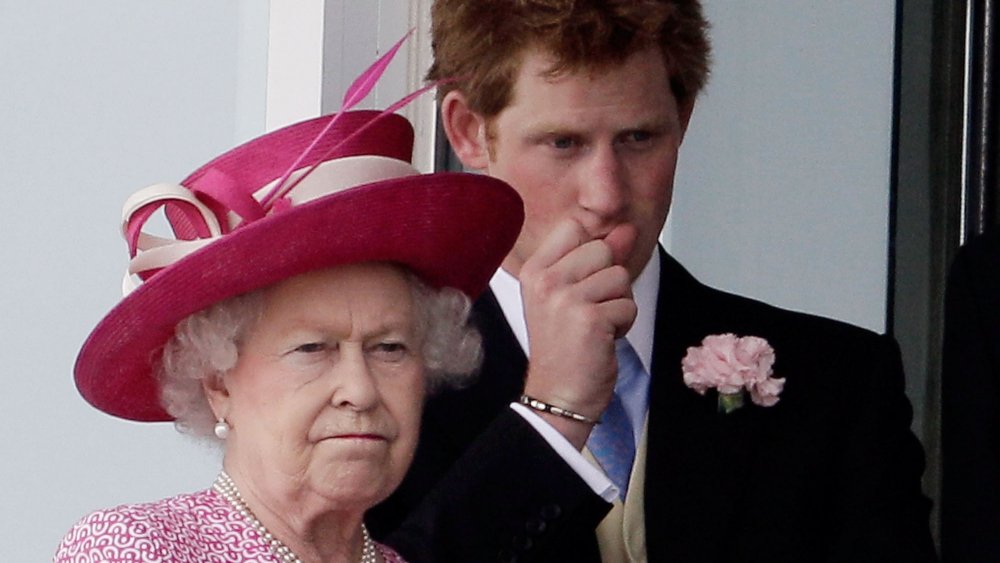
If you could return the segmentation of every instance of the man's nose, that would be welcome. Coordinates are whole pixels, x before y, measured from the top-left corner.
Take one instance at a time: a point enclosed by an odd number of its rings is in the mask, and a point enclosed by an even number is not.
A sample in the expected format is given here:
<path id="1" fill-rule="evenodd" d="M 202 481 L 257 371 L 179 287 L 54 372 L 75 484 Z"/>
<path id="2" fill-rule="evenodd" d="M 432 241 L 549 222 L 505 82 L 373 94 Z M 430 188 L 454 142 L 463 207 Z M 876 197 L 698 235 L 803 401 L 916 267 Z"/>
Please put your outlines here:
<path id="1" fill-rule="evenodd" d="M 627 188 L 624 165 L 621 158 L 612 146 L 605 146 L 592 151 L 589 161 L 582 171 L 578 196 L 579 205 L 585 209 L 601 217 L 614 217 L 622 211 L 626 204 Z"/>
<path id="2" fill-rule="evenodd" d="M 334 407 L 343 408 L 359 411 L 369 410 L 378 404 L 379 395 L 375 382 L 375 375 L 371 369 L 364 351 L 359 349 L 343 349 L 338 362 L 333 367 L 330 375 L 332 388 L 331 402 Z"/>

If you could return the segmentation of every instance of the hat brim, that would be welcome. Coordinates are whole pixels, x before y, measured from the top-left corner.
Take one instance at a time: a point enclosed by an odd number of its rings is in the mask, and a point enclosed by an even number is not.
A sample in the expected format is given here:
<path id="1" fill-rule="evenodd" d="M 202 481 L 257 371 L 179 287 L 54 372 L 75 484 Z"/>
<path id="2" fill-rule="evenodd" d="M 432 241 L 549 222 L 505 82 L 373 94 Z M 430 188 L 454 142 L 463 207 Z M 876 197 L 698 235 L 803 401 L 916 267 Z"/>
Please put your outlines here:
<path id="1" fill-rule="evenodd" d="M 431 286 L 457 288 L 473 298 L 481 293 L 517 238 L 524 217 L 523 204 L 514 190 L 499 180 L 467 174 L 438 173 L 387 180 L 319 198 L 246 225 L 158 272 L 126 297 L 103 318 L 85 342 L 77 358 L 74 371 L 76 384 L 83 397 L 96 408 L 120 418 L 146 422 L 174 420 L 160 405 L 160 390 L 152 370 L 165 343 L 171 338 L 179 321 L 224 299 L 262 288 L 303 273 L 346 264 L 377 261 L 403 264 Z"/>

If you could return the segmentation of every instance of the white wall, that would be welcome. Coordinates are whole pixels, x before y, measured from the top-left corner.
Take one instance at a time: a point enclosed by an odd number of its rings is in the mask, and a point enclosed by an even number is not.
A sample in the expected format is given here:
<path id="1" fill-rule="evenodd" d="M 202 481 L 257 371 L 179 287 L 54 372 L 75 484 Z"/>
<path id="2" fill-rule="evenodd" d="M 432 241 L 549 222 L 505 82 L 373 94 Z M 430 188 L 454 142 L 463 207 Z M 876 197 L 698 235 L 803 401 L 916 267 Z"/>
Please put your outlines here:
<path id="1" fill-rule="evenodd" d="M 882 331 L 885 327 L 895 1 L 852 0 L 837 2 L 704 0 L 715 52 L 713 74 L 705 95 L 698 103 L 681 152 L 674 202 L 666 234 L 672 251 L 696 275 L 709 284 L 786 307 L 818 313 Z"/>
<path id="2" fill-rule="evenodd" d="M 215 454 L 177 434 L 170 424 L 134 424 L 106 416 L 85 404 L 74 388 L 71 371 L 77 350 L 95 323 L 120 297 L 120 281 L 126 262 L 125 246 L 118 233 L 121 204 L 130 193 L 156 181 L 177 181 L 214 155 L 263 130 L 266 41 L 266 0 L 35 0 L 28 2 L 0 0 L 0 176 L 3 182 L 0 244 L 0 382 L 0 540 L 4 561 L 47 561 L 68 528 L 87 511 L 120 503 L 149 500 L 209 486 L 219 466 Z"/>

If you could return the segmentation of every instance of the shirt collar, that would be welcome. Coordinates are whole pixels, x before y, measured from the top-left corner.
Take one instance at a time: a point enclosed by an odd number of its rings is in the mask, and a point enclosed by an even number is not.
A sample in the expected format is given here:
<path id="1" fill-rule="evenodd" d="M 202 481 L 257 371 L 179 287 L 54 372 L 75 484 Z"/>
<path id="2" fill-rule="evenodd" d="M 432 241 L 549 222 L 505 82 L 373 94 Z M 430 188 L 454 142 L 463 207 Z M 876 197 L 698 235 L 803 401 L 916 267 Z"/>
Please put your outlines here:
<path id="1" fill-rule="evenodd" d="M 636 320 L 625 337 L 638 355 L 647 373 L 651 373 L 651 365 L 653 350 L 653 341 L 656 313 L 656 307 L 661 266 L 659 253 L 655 248 L 651 258 L 633 284 L 632 288 L 638 311 Z M 519 281 L 500 267 L 491 280 L 490 286 L 515 336 L 527 356 L 530 352 Z"/>

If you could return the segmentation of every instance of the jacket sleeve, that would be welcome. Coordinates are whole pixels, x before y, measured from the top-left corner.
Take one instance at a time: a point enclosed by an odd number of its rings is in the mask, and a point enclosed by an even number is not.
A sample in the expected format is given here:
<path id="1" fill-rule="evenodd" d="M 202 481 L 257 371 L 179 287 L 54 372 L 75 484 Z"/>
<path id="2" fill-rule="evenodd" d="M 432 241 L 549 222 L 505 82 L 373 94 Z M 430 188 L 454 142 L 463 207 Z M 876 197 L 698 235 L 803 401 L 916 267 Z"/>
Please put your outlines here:
<path id="1" fill-rule="evenodd" d="M 903 369 L 898 347 L 893 339 L 883 336 L 871 341 L 872 350 L 862 356 L 866 365 L 860 366 L 863 376 L 853 380 L 858 385 L 851 393 L 856 401 L 848 419 L 845 449 L 838 462 L 837 472 L 838 478 L 834 519 L 839 531 L 834 537 L 830 560 L 847 562 L 892 560 L 913 562 L 936 561 L 936 555 L 929 529 L 930 502 L 921 491 L 921 478 L 925 465 L 923 451 L 910 426 L 912 411 L 905 394 Z"/>
<path id="2" fill-rule="evenodd" d="M 589 561 L 597 552 L 593 531 L 611 507 L 596 495 L 523 418 L 508 408 L 479 436 L 437 484 L 405 516 L 401 524 L 387 534 L 386 541 L 412 563 L 455 561 Z M 567 544 L 580 553 L 566 553 Z M 377 511 L 368 518 L 380 518 Z"/>

